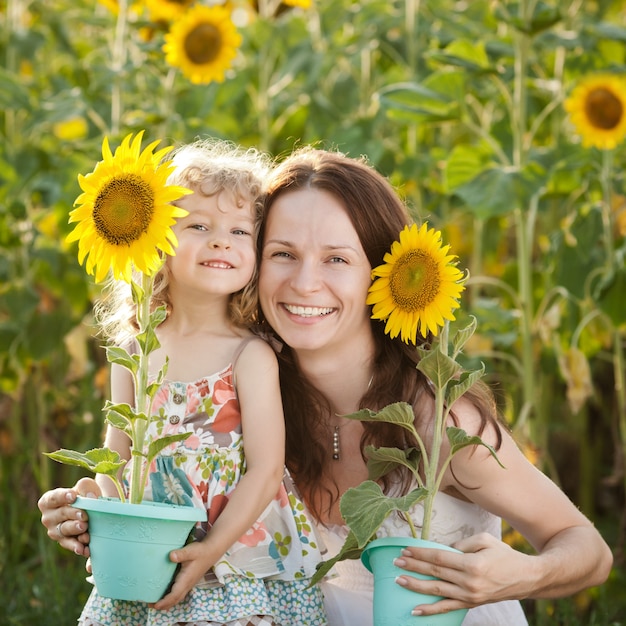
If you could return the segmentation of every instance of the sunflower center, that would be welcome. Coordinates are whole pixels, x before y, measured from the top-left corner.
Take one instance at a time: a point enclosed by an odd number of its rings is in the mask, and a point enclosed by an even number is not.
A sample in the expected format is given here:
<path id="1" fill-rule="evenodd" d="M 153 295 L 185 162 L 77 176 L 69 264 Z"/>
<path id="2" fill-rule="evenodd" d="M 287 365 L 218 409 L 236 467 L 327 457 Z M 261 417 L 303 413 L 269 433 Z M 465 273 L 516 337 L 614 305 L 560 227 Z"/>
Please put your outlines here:
<path id="1" fill-rule="evenodd" d="M 624 113 L 622 102 L 611 90 L 602 87 L 591 90 L 585 101 L 585 112 L 590 122 L 594 127 L 606 130 L 610 130 L 616 127 L 620 122 Z"/>
<path id="2" fill-rule="evenodd" d="M 197 26 L 187 34 L 184 43 L 184 47 L 187 58 L 193 63 L 197 65 L 203 65 L 214 61 L 222 47 L 222 40 L 221 31 L 212 24 L 204 23 Z"/>
<path id="3" fill-rule="evenodd" d="M 93 219 L 96 230 L 101 237 L 111 244 L 116 246 L 129 245 L 140 238 L 148 230 L 154 211 L 154 193 L 152 187 L 138 175 L 128 174 L 113 179 L 103 186 L 94 203 Z"/>
<path id="4" fill-rule="evenodd" d="M 436 299 L 440 288 L 440 280 L 439 267 L 435 258 L 421 250 L 413 250 L 408 252 L 396 261 L 394 269 L 390 276 L 390 289 L 395 304 L 404 311 L 417 311 L 425 308 Z"/>

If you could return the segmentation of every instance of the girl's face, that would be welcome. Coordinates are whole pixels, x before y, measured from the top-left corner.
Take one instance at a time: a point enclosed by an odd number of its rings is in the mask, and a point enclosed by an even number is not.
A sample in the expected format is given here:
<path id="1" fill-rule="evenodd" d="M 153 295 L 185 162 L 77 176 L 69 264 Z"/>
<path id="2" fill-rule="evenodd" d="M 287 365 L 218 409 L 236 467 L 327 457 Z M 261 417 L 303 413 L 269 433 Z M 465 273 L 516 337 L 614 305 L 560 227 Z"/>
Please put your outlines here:
<path id="1" fill-rule="evenodd" d="M 255 266 L 255 228 L 252 203 L 247 203 L 239 208 L 231 192 L 224 191 L 209 197 L 196 192 L 180 199 L 176 204 L 190 213 L 179 219 L 172 228 L 178 239 L 176 255 L 168 258 L 167 262 L 171 275 L 171 286 L 177 289 L 185 288 L 210 294 L 221 295 L 233 294 L 242 289 L 252 278 Z"/>
<path id="2" fill-rule="evenodd" d="M 303 189 L 284 193 L 272 205 L 266 220 L 259 281 L 260 302 L 267 321 L 288 345 L 297 352 L 320 350 L 335 350 L 350 343 L 351 338 L 362 339 L 364 333 L 371 334 L 368 307 L 364 304 L 370 283 L 371 267 L 355 230 L 342 204 L 330 193 L 317 189 Z"/>

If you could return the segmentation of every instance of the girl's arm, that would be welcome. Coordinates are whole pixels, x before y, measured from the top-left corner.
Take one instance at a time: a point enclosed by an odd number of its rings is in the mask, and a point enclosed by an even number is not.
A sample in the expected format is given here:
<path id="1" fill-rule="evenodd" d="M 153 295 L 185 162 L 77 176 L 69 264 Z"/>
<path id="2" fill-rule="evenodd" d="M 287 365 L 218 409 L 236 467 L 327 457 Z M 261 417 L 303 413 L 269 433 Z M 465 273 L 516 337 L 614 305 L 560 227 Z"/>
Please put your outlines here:
<path id="1" fill-rule="evenodd" d="M 241 410 L 244 448 L 247 470 L 230 496 L 228 503 L 204 539 L 172 552 L 170 556 L 172 560 L 182 564 L 171 591 L 154 606 L 158 609 L 166 609 L 181 601 L 191 589 L 228 549 L 236 541 L 252 526 L 269 503 L 278 493 L 284 469 L 285 428 L 279 384 L 277 360 L 272 349 L 262 340 L 254 340 L 246 346 L 236 363 L 234 378 Z"/>
<path id="2" fill-rule="evenodd" d="M 134 389 L 132 375 L 126 368 L 117 364 L 112 364 L 111 369 L 111 400 L 115 403 L 126 403 L 132 406 L 134 405 Z M 122 458 L 130 460 L 130 438 L 123 432 L 111 426 L 107 426 L 105 437 L 104 445 L 119 453 Z M 95 479 L 102 491 L 102 495 L 110 497 L 118 497 L 117 490 L 109 477 L 98 474 Z"/>
<path id="3" fill-rule="evenodd" d="M 508 433 L 503 432 L 503 442 L 497 454 L 505 469 L 501 468 L 483 447 L 467 448 L 456 454 L 446 477 L 446 486 L 454 488 L 469 500 L 505 520 L 525 537 L 536 551 L 533 555 L 524 554 L 485 533 L 464 539 L 453 545 L 465 554 L 457 555 L 446 552 L 409 549 L 402 568 L 438 576 L 444 581 L 417 581 L 409 577 L 401 577 L 400 583 L 416 591 L 430 593 L 436 588 L 437 594 L 449 598 L 431 605 L 417 608 L 425 615 L 507 599 L 562 597 L 604 582 L 610 572 L 613 558 L 610 549 L 593 525 L 555 484 L 527 460 Z M 477 432 L 478 413 L 468 401 L 460 400 L 454 408 L 462 427 L 468 432 Z M 482 438 L 488 443 L 495 445 L 495 428 L 488 427 Z"/>

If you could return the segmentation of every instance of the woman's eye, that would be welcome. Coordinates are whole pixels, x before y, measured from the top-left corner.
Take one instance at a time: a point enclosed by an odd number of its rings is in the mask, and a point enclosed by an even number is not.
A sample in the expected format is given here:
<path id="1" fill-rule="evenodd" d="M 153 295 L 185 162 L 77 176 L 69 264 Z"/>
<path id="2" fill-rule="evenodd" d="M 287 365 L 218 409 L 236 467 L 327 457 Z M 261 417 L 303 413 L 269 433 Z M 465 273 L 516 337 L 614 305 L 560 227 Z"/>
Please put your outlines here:
<path id="1" fill-rule="evenodd" d="M 340 257 L 331 257 L 330 260 L 331 263 L 347 263 L 347 262 L 344 258 Z"/>
<path id="2" fill-rule="evenodd" d="M 271 252 L 271 257 L 274 258 L 292 258 L 291 254 L 285 251 L 277 251 L 272 253 Z"/>

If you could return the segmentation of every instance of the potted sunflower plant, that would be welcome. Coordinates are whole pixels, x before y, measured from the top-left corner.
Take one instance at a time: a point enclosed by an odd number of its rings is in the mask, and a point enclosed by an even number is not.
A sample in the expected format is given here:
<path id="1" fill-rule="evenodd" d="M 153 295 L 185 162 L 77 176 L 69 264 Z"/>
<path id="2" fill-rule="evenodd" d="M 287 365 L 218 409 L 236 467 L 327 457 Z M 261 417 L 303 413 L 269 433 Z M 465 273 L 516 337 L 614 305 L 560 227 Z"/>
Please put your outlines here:
<path id="1" fill-rule="evenodd" d="M 165 157 L 171 147 L 155 150 L 158 140 L 141 150 L 143 130 L 134 137 L 127 135 L 115 152 L 111 152 L 107 137 L 103 140 L 102 157 L 92 172 L 77 178 L 82 191 L 75 202 L 68 221 L 77 225 L 67 238 L 68 242 L 78 241 L 78 260 L 99 284 L 111 273 L 115 279 L 129 283 L 136 311 L 136 354 L 117 346 L 106 346 L 107 361 L 123 366 L 131 373 L 134 385 L 134 405 L 106 402 L 104 409 L 105 422 L 127 434 L 131 442 L 131 460 L 127 462 L 115 451 L 108 448 L 93 449 L 83 453 L 65 449 L 46 454 L 52 459 L 108 476 L 116 487 L 118 498 L 77 498 L 75 506 L 89 512 L 91 565 L 96 587 L 101 596 L 117 599 L 155 602 L 163 595 L 171 581 L 176 565 L 169 560 L 169 552 L 184 545 L 194 524 L 206 519 L 206 510 L 195 507 L 144 501 L 144 494 L 152 462 L 164 448 L 187 437 L 192 433 L 179 433 L 152 439 L 148 434 L 148 425 L 155 417 L 151 411 L 152 401 L 166 374 L 167 362 L 152 382 L 148 375 L 148 357 L 159 345 L 155 329 L 166 317 L 164 306 L 152 310 L 151 299 L 155 274 L 164 262 L 165 255 L 174 255 L 177 241 L 171 226 L 187 212 L 171 203 L 191 191 L 185 188 L 168 184 L 167 179 L 174 166 Z M 128 463 L 130 472 L 130 485 L 126 488 L 121 478 Z"/>
<path id="2" fill-rule="evenodd" d="M 393 338 L 399 335 L 404 342 L 415 344 L 419 354 L 417 368 L 429 379 L 434 399 L 434 427 L 429 450 L 415 427 L 415 415 L 410 404 L 403 402 L 394 403 L 377 412 L 365 409 L 344 417 L 367 422 L 387 422 L 405 429 L 418 446 L 406 449 L 368 446 L 364 449 L 368 466 L 368 479 L 355 488 L 348 489 L 340 500 L 340 511 L 350 531 L 343 546 L 335 557 L 319 565 L 313 581 L 319 582 L 339 560 L 360 558 L 374 576 L 374 626 L 425 624 L 432 626 L 457 626 L 464 620 L 466 609 L 433 616 L 411 616 L 411 610 L 416 604 L 434 602 L 442 598 L 435 596 L 421 596 L 396 584 L 394 579 L 407 572 L 392 565 L 393 561 L 407 544 L 454 551 L 449 547 L 429 540 L 434 501 L 445 473 L 454 455 L 464 447 L 482 445 L 498 460 L 495 449 L 476 436 L 470 436 L 462 429 L 448 425 L 452 405 L 484 375 L 484 366 L 474 371 L 466 371 L 458 361 L 463 348 L 476 329 L 476 319 L 450 337 L 450 322 L 455 320 L 454 312 L 458 307 L 466 278 L 457 266 L 455 256 L 448 254 L 449 246 L 442 246 L 441 233 L 425 224 L 406 226 L 383 259 L 384 263 L 372 270 L 373 282 L 368 293 L 367 304 L 373 305 L 372 318 L 386 321 L 385 332 Z M 402 466 L 411 472 L 415 488 L 406 495 L 396 496 L 384 494 L 377 480 L 397 466 Z M 376 537 L 386 519 L 394 513 L 403 515 L 413 537 Z M 419 533 L 410 513 L 419 502 L 423 503 L 423 522 Z M 418 347 L 418 332 L 425 341 L 430 333 L 430 342 Z M 442 459 L 444 437 L 448 439 L 447 456 Z"/>

